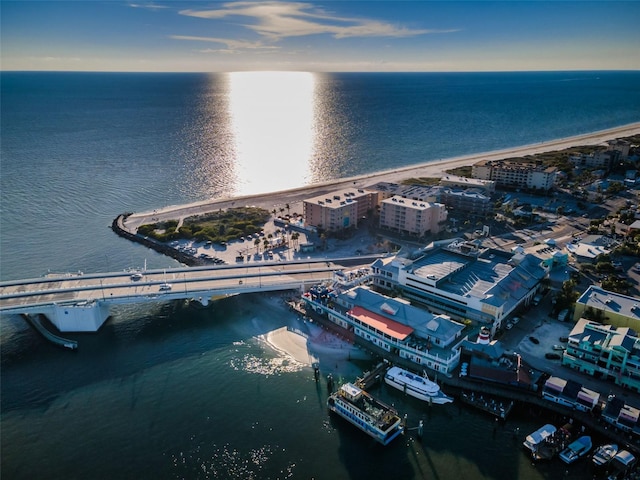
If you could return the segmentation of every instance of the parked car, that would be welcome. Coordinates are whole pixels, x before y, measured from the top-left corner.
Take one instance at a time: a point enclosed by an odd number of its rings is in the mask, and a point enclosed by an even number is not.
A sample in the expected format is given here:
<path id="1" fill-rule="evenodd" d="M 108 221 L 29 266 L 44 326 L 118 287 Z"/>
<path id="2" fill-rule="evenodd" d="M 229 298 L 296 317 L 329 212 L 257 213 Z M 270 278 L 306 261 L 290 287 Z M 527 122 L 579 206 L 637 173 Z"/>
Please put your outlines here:
<path id="1" fill-rule="evenodd" d="M 513 328 L 513 324 L 511 322 L 507 322 L 505 327 L 508 331 L 509 330 Z"/>
<path id="2" fill-rule="evenodd" d="M 559 338 L 559 341 L 564 343 L 568 342 L 568 337 L 567 337 L 564 336 Z"/>
<path id="3" fill-rule="evenodd" d="M 533 336 L 530 336 L 528 337 L 531 342 L 535 344 L 539 344 L 540 342 L 538 338 L 537 340 L 537 338 Z"/>
<path id="4" fill-rule="evenodd" d="M 554 360 L 558 360 L 561 359 L 561 355 L 556 353 L 546 353 L 545 356 L 546 359 Z"/>
<path id="5" fill-rule="evenodd" d="M 557 345 L 553 345 L 552 349 L 558 351 L 563 351 L 567 348 L 566 347 L 561 345 L 555 344 Z"/>
<path id="6" fill-rule="evenodd" d="M 512 320 L 512 322 L 514 325 L 518 323 L 520 321 L 520 317 L 514 317 Z"/>

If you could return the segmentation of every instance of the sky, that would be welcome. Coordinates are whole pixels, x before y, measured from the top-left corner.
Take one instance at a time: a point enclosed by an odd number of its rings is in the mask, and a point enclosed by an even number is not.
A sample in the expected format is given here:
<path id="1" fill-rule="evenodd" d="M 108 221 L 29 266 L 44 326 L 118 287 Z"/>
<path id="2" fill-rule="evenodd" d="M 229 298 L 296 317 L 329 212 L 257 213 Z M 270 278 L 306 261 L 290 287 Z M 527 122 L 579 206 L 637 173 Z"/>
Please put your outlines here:
<path id="1" fill-rule="evenodd" d="M 0 0 L 0 70 L 215 72 L 266 70 L 328 72 L 357 71 L 514 71 L 550 70 L 640 70 L 640 1 L 452 1 L 275 1 L 147 1 L 89 0 L 63 1 Z"/>

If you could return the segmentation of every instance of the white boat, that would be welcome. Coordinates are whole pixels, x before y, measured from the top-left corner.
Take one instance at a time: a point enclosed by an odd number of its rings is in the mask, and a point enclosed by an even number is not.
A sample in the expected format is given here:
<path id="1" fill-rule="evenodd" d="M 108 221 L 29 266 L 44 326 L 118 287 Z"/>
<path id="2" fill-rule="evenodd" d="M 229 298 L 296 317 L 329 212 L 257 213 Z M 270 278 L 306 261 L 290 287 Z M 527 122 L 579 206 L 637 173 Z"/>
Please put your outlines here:
<path id="1" fill-rule="evenodd" d="M 421 400 L 437 404 L 442 404 L 451 403 L 453 399 L 442 392 L 439 385 L 435 382 L 431 381 L 426 375 L 422 376 L 416 375 L 409 372 L 398 367 L 394 366 L 389 369 L 385 375 L 385 382 L 389 385 L 410 395 Z"/>
<path id="2" fill-rule="evenodd" d="M 552 435 L 557 431 L 556 427 L 550 424 L 547 424 L 537 430 L 526 437 L 523 443 L 524 447 L 531 451 L 532 454 L 536 452 L 539 446 L 540 446 Z"/>
<path id="3" fill-rule="evenodd" d="M 568 464 L 572 463 L 578 459 L 584 456 L 591 450 L 592 446 L 592 441 L 590 436 L 581 436 L 570 444 L 561 452 L 559 456 L 562 461 Z"/>
<path id="4" fill-rule="evenodd" d="M 592 457 L 592 461 L 595 466 L 604 466 L 608 464 L 614 457 L 618 451 L 618 445 L 614 444 L 605 444 L 597 448 Z"/>
<path id="5" fill-rule="evenodd" d="M 396 410 L 376 399 L 362 389 L 350 383 L 342 385 L 340 389 L 329 396 L 327 403 L 329 410 L 339 415 L 383 445 L 386 445 L 405 431 L 401 419 Z"/>
<path id="6" fill-rule="evenodd" d="M 626 476 L 634 467 L 636 463 L 636 457 L 627 450 L 620 450 L 613 458 L 610 464 L 611 472 L 608 477 L 608 480 L 617 480 Z"/>

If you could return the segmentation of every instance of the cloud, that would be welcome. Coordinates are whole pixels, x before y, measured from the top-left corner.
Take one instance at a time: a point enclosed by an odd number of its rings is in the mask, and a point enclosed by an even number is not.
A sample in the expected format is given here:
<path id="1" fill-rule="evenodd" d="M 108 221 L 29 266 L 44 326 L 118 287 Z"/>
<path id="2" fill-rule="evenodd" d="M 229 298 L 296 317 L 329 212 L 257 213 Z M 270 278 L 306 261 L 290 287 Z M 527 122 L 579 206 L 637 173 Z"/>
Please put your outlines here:
<path id="1" fill-rule="evenodd" d="M 329 34 L 336 38 L 359 37 L 407 37 L 428 34 L 453 32 L 457 30 L 443 30 L 413 29 L 395 25 L 382 21 L 359 18 L 340 17 L 326 12 L 307 3 L 297 2 L 241 2 L 227 3 L 220 9 L 195 10 L 191 9 L 179 11 L 182 15 L 207 19 L 220 19 L 228 17 L 239 17 L 253 19 L 253 22 L 240 25 L 272 40 L 277 40 L 282 38 L 324 34 Z"/>
<path id="2" fill-rule="evenodd" d="M 152 10 L 156 10 L 169 8 L 168 6 L 164 5 L 159 5 L 151 3 L 145 4 L 139 4 L 131 3 L 130 2 L 129 7 L 134 8 L 142 8 Z"/>
<path id="3" fill-rule="evenodd" d="M 178 35 L 171 35 L 170 38 L 179 40 L 206 42 L 225 44 L 227 48 L 232 50 L 247 49 L 275 49 L 279 47 L 269 46 L 264 45 L 260 42 L 252 42 L 240 40 L 223 38 L 213 37 Z"/>

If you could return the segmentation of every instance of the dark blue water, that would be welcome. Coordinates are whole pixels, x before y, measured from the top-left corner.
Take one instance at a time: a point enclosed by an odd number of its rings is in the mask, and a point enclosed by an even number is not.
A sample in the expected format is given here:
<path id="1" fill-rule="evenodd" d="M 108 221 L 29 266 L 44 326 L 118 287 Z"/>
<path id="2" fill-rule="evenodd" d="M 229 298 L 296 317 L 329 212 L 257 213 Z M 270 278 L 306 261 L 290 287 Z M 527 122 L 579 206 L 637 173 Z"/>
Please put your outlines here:
<path id="1" fill-rule="evenodd" d="M 616 72 L 431 74 L 304 74 L 272 76 L 177 74 L 1 73 L 0 279 L 30 278 L 51 271 L 106 271 L 147 264 L 150 268 L 173 265 L 173 261 L 117 237 L 107 227 L 117 214 L 214 197 L 270 191 L 456 156 L 526 144 L 614 127 L 640 120 L 640 72 Z M 409 415 L 410 423 L 425 418 L 427 434 L 421 443 L 411 435 L 383 450 L 353 428 L 326 415 L 326 385 L 315 385 L 311 369 L 266 346 L 259 336 L 284 326 L 300 328 L 300 321 L 268 299 L 239 297 L 200 311 L 181 304 L 138 306 L 118 309 L 97 335 L 79 335 L 80 351 L 73 355 L 46 344 L 16 317 L 1 317 L 2 478 L 467 478 L 471 479 L 556 478 L 566 472 L 559 464 L 532 466 L 520 447 L 522 437 L 547 420 L 517 410 L 506 425 L 496 426 L 492 419 L 455 404 L 429 408 L 382 388 L 378 393 Z M 334 361 L 330 356 L 322 360 L 322 369 L 351 380 L 366 364 Z M 585 478 L 584 466 L 575 465 L 564 478 Z"/>

